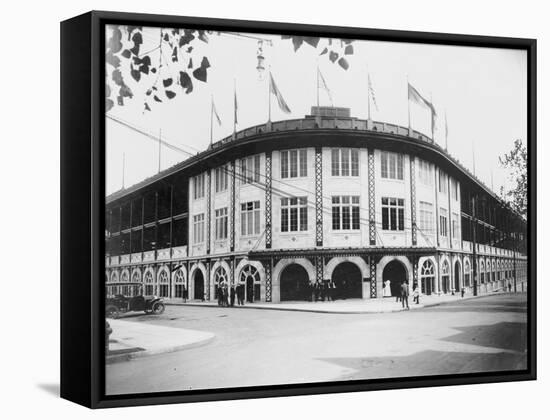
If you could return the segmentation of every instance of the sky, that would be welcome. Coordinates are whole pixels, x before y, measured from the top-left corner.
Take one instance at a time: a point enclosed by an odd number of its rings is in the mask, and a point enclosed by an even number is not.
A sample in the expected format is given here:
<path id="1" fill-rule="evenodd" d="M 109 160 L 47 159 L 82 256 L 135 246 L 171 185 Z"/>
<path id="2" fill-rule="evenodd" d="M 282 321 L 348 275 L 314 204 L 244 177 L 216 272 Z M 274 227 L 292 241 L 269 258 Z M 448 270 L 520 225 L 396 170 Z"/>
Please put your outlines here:
<path id="1" fill-rule="evenodd" d="M 291 41 L 274 35 L 251 34 L 211 33 L 208 42 L 195 41 L 191 57 L 196 65 L 206 55 L 210 62 L 207 83 L 194 80 L 194 91 L 186 95 L 179 86 L 175 88 L 176 98 L 151 105 L 152 111 L 144 111 L 145 90 L 154 82 L 155 75 L 136 84 L 129 75 L 124 78 L 135 95 L 122 106 L 116 105 L 108 114 L 193 154 L 206 149 L 210 141 L 210 114 L 212 97 L 222 122 L 220 127 L 215 121 L 213 131 L 214 142 L 231 134 L 233 130 L 233 94 L 235 85 L 238 99 L 238 130 L 266 122 L 268 118 L 268 83 L 267 70 L 262 76 L 257 70 L 258 41 L 248 36 L 265 39 L 262 48 L 266 70 L 270 68 L 278 87 L 291 110 L 291 114 L 283 113 L 272 98 L 272 121 L 304 117 L 316 103 L 317 89 L 316 68 L 320 69 L 329 88 L 335 105 L 350 108 L 352 117 L 367 119 L 367 81 L 370 74 L 378 109 L 371 102 L 371 116 L 373 120 L 408 126 L 407 80 L 427 99 L 433 103 L 438 115 L 434 140 L 445 148 L 445 114 L 448 128 L 448 152 L 473 172 L 475 156 L 475 174 L 488 186 L 498 193 L 502 185 L 508 191 L 512 186 L 505 171 L 499 164 L 498 157 L 511 150 L 515 139 L 527 140 L 527 56 L 526 51 L 354 40 L 354 55 L 345 56 L 350 65 L 347 71 L 319 54 L 329 41 L 323 38 L 317 49 L 305 43 L 295 52 Z M 106 127 L 106 195 L 136 183 L 157 173 L 159 168 L 158 143 L 107 118 Z M 426 108 L 410 103 L 412 128 L 431 136 L 431 117 Z M 190 156 L 161 146 L 160 155 L 161 171 Z M 140 51 L 148 51 L 158 47 L 160 28 L 144 28 L 144 42 Z M 171 53 L 164 48 L 165 74 L 177 74 L 182 68 L 168 61 Z M 332 105 L 326 92 L 320 88 L 319 98 L 321 107 Z M 158 48 L 149 55 L 156 64 L 160 55 Z M 340 51 L 340 40 L 334 40 L 333 44 Z"/>

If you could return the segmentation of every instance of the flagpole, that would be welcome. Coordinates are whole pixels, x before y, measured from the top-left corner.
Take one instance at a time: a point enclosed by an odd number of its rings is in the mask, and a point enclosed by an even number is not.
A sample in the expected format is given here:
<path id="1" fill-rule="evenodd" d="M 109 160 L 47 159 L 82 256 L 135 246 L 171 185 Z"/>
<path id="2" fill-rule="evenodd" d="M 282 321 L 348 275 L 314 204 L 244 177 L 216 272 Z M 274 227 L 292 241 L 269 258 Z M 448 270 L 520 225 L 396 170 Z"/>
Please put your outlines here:
<path id="1" fill-rule="evenodd" d="M 160 174 L 161 168 L 161 139 L 162 129 L 159 129 L 159 133 L 158 150 L 158 171 Z"/>
<path id="2" fill-rule="evenodd" d="M 271 122 L 271 89 L 272 79 L 271 70 L 269 70 L 268 90 L 268 122 Z"/>
<path id="3" fill-rule="evenodd" d="M 371 108 L 370 91 L 371 88 L 370 83 L 370 76 L 367 70 L 367 84 L 368 82 L 367 90 L 368 108 L 368 120 L 371 120 Z"/>
<path id="4" fill-rule="evenodd" d="M 411 128 L 411 115 L 410 106 L 409 87 L 409 78 L 407 73 L 407 96 L 408 114 L 408 125 L 409 131 Z"/>
<path id="5" fill-rule="evenodd" d="M 317 102 L 317 108 L 319 113 L 319 110 L 319 75 L 319 67 L 317 64 L 317 71 L 316 78 L 317 82 L 316 86 Z"/>
<path id="6" fill-rule="evenodd" d="M 122 168 L 122 189 L 124 189 L 125 185 L 125 154 L 123 151 Z"/>
<path id="7" fill-rule="evenodd" d="M 236 134 L 237 116 L 237 108 L 236 89 L 236 80 L 234 77 L 234 127 L 233 134 Z"/>
<path id="8" fill-rule="evenodd" d="M 447 118 L 447 114 L 445 109 L 445 149 L 448 150 L 448 131 Z"/>
<path id="9" fill-rule="evenodd" d="M 432 142 L 435 143 L 434 134 L 434 114 L 433 103 L 432 94 L 430 91 L 430 103 L 432 104 L 432 108 L 430 108 L 431 114 L 431 134 Z"/>
<path id="10" fill-rule="evenodd" d="M 214 108 L 213 95 L 211 95 L 211 104 L 210 123 L 210 145 L 212 145 L 213 141 L 213 114 Z"/>
<path id="11" fill-rule="evenodd" d="M 475 157 L 475 144 L 473 140 L 472 141 L 472 151 L 473 167 L 473 171 L 474 177 L 476 174 Z"/>

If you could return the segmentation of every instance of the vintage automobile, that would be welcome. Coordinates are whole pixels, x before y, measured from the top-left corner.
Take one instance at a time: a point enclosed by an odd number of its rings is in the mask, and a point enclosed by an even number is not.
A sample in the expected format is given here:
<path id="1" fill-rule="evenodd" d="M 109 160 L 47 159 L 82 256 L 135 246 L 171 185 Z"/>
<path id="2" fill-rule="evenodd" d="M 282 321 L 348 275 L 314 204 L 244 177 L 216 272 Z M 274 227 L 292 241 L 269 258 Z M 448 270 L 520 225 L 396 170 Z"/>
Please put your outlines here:
<path id="1" fill-rule="evenodd" d="M 162 299 L 156 296 L 145 296 L 142 294 L 143 286 L 139 283 L 118 282 L 116 283 L 108 283 L 106 286 L 106 296 L 105 309 L 106 317 L 111 318 L 118 318 L 123 313 L 130 312 L 143 311 L 148 314 L 158 315 L 164 313 L 165 307 Z"/>

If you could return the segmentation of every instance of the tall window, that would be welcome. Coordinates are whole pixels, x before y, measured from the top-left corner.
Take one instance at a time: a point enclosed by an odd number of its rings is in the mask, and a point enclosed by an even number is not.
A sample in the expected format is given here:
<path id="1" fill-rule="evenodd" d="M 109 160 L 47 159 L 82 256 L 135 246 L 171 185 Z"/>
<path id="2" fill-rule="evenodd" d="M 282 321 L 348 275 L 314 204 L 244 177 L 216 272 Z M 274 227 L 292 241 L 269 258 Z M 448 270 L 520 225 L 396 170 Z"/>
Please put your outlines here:
<path id="1" fill-rule="evenodd" d="M 202 214 L 194 215 L 193 218 L 193 242 L 196 244 L 204 242 L 204 230 L 205 222 L 204 213 L 200 213 Z"/>
<path id="2" fill-rule="evenodd" d="M 359 196 L 332 196 L 332 230 L 360 230 L 360 217 Z"/>
<path id="3" fill-rule="evenodd" d="M 439 170 L 439 192 L 443 194 L 447 194 L 448 189 L 447 180 L 447 176 L 443 171 Z"/>
<path id="4" fill-rule="evenodd" d="M 194 177 L 193 178 L 193 196 L 195 200 L 202 198 L 205 196 L 205 180 L 206 176 L 205 173 L 201 173 L 201 174 Z"/>
<path id="5" fill-rule="evenodd" d="M 403 164 L 403 155 L 395 153 L 387 152 L 381 152 L 381 178 L 402 180 L 404 179 Z"/>
<path id="6" fill-rule="evenodd" d="M 422 266 L 421 271 L 421 292 L 427 295 L 431 295 L 432 291 L 434 291 L 435 287 L 435 271 L 434 264 L 429 260 L 425 260 Z"/>
<path id="7" fill-rule="evenodd" d="M 457 213 L 452 213 L 451 226 L 452 224 L 452 237 L 453 239 L 457 239 L 458 237 L 458 224 L 459 222 Z"/>
<path id="8" fill-rule="evenodd" d="M 420 230 L 424 233 L 429 234 L 433 233 L 434 228 L 433 217 L 433 204 L 428 202 L 420 201 L 419 206 L 419 226 Z"/>
<path id="9" fill-rule="evenodd" d="M 467 260 L 465 260 L 464 267 L 464 283 L 465 287 L 470 287 L 470 280 L 471 276 L 470 271 L 470 262 Z"/>
<path id="10" fill-rule="evenodd" d="M 444 237 L 448 237 L 448 227 L 447 229 L 448 223 L 448 214 L 446 209 L 442 208 L 440 208 L 440 213 L 439 217 L 440 223 L 440 235 Z"/>
<path id="11" fill-rule="evenodd" d="M 247 183 L 260 182 L 260 155 L 256 155 L 241 159 L 241 183 L 245 184 Z"/>
<path id="12" fill-rule="evenodd" d="M 227 239 L 228 235 L 228 207 L 223 207 L 225 208 L 215 209 L 215 236 L 216 240 L 222 240 Z"/>
<path id="13" fill-rule="evenodd" d="M 357 149 L 341 148 L 343 149 L 331 149 L 331 172 L 332 176 L 359 176 L 359 150 Z"/>
<path id="14" fill-rule="evenodd" d="M 158 277 L 159 283 L 159 296 L 162 297 L 169 297 L 169 279 L 168 272 L 165 270 L 161 270 Z"/>
<path id="15" fill-rule="evenodd" d="M 307 206 L 307 197 L 294 197 L 290 198 L 281 198 L 281 232 L 307 231 L 307 215 L 308 211 Z"/>
<path id="16" fill-rule="evenodd" d="M 221 192 L 227 190 L 228 186 L 228 170 L 227 166 L 223 166 L 215 169 L 215 189 L 216 193 Z"/>
<path id="17" fill-rule="evenodd" d="M 252 202 L 241 203 L 241 235 L 244 236 L 260 235 L 260 201 L 250 201 Z"/>
<path id="18" fill-rule="evenodd" d="M 433 178 L 430 163 L 421 159 L 418 160 L 419 176 L 419 181 L 423 184 L 429 186 L 433 185 Z"/>
<path id="19" fill-rule="evenodd" d="M 281 151 L 281 178 L 286 178 L 307 177 L 307 149 L 302 149 L 298 150 Z"/>
<path id="20" fill-rule="evenodd" d="M 458 201 L 458 183 L 455 179 L 451 178 L 450 182 L 451 186 L 451 197 L 456 201 Z"/>
<path id="21" fill-rule="evenodd" d="M 382 230 L 403 231 L 404 229 L 404 199 L 392 198 L 386 197 L 382 197 Z"/>

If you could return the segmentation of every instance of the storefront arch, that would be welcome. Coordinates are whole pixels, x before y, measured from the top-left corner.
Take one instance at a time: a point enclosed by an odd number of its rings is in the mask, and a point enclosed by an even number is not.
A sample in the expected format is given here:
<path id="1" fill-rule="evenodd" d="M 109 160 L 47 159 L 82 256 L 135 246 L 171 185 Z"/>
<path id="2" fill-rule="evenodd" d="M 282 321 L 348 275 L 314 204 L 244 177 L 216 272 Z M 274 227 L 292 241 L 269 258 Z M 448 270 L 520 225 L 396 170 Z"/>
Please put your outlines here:
<path id="1" fill-rule="evenodd" d="M 307 274 L 307 282 L 314 282 L 316 277 L 315 268 L 311 262 L 305 258 L 298 258 L 294 259 L 283 259 L 277 263 L 274 269 L 273 274 L 273 287 L 272 296 L 273 302 L 281 302 L 281 275 L 284 269 L 290 265 L 295 264 L 299 265 L 304 269 Z M 302 278 L 298 280 L 304 280 Z"/>

